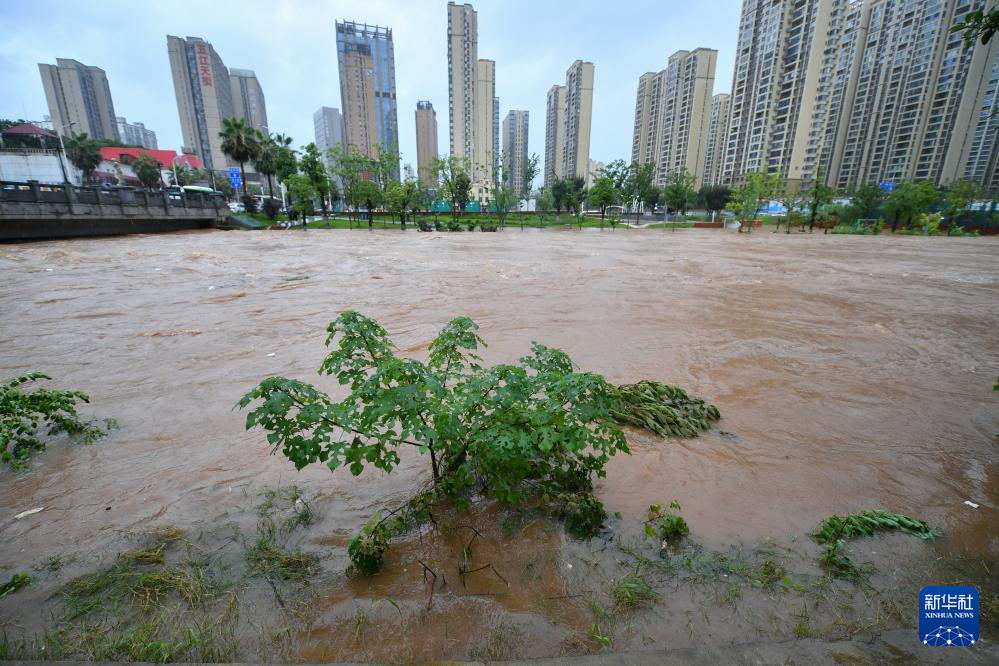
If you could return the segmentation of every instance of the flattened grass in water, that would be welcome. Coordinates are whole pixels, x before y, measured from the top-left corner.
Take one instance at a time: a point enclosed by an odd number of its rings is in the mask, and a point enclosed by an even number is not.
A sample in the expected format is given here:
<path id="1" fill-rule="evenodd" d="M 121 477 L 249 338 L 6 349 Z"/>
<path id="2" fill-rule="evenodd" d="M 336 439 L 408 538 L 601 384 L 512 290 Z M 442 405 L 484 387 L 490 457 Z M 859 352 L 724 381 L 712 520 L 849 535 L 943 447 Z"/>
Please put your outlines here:
<path id="1" fill-rule="evenodd" d="M 611 417 L 618 423 L 642 428 L 663 437 L 696 437 L 700 432 L 710 430 L 711 424 L 721 418 L 717 408 L 704 400 L 690 395 L 680 387 L 651 380 L 643 380 L 637 383 L 618 386 L 620 405 L 610 410 Z"/>
<path id="2" fill-rule="evenodd" d="M 252 571 L 267 578 L 295 581 L 303 581 L 319 571 L 319 559 L 317 555 L 299 550 L 289 550 L 284 545 L 290 535 L 296 528 L 309 525 L 315 520 L 315 514 L 305 497 L 303 491 L 296 486 L 285 489 L 269 490 L 264 493 L 264 501 L 257 507 L 258 519 L 258 538 L 246 551 L 245 555 Z M 287 514 L 279 521 L 275 519 L 279 513 Z"/>
<path id="3" fill-rule="evenodd" d="M 153 543 L 143 549 L 124 553 L 109 568 L 73 579 L 60 590 L 65 611 L 43 635 L 12 640 L 5 634 L 0 645 L 0 658 L 84 659 L 94 661 L 231 661 L 236 653 L 237 598 L 234 592 L 226 593 L 225 586 L 208 574 L 208 564 L 185 563 L 172 565 L 165 563 L 170 544 L 182 539 L 183 532 L 174 527 L 158 529 L 152 533 Z"/>
<path id="4" fill-rule="evenodd" d="M 896 530 L 905 532 L 926 540 L 939 536 L 940 532 L 930 527 L 926 522 L 883 510 L 877 509 L 850 514 L 845 516 L 833 515 L 821 522 L 810 536 L 818 544 L 826 547 L 819 561 L 821 566 L 834 576 L 846 578 L 858 578 L 862 572 L 843 552 L 847 539 L 859 536 L 871 536 L 878 531 Z"/>
<path id="5" fill-rule="evenodd" d="M 264 576 L 286 580 L 305 580 L 319 570 L 318 558 L 315 554 L 307 553 L 299 550 L 293 551 L 287 551 L 277 546 L 271 538 L 260 536 L 255 544 L 247 550 L 246 557 L 252 568 L 258 573 Z"/>

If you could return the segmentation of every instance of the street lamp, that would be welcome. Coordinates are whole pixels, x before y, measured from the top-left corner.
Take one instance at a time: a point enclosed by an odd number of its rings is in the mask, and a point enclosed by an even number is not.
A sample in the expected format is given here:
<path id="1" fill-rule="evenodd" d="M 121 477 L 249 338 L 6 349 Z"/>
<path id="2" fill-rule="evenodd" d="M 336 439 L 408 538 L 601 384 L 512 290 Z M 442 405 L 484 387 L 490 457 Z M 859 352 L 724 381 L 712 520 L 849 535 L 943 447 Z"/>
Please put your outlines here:
<path id="1" fill-rule="evenodd" d="M 172 161 L 172 165 L 174 176 L 174 185 L 180 188 L 180 185 L 177 170 L 177 160 L 183 157 L 183 154 L 179 155 L 175 155 Z"/>
<path id="2" fill-rule="evenodd" d="M 64 183 L 69 185 L 68 173 L 65 162 L 65 148 L 63 140 L 62 131 L 78 123 L 72 121 L 65 125 L 61 126 L 57 134 L 60 146 L 60 164 L 64 178 Z"/>

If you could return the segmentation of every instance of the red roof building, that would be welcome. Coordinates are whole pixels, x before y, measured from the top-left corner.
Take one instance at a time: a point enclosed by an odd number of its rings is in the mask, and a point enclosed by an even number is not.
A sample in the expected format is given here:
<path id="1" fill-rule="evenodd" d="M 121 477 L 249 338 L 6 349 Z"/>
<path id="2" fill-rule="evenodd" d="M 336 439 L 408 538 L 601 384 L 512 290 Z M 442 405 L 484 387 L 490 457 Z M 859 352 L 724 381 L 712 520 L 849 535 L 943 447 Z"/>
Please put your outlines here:
<path id="1" fill-rule="evenodd" d="M 142 148 L 114 147 L 100 147 L 100 153 L 102 160 L 114 161 L 126 164 L 137 159 L 142 153 L 147 153 L 157 160 L 163 169 L 172 169 L 176 157 L 176 165 L 180 168 L 188 167 L 194 169 L 200 169 L 202 165 L 198 157 L 194 155 L 185 153 L 178 156 L 176 152 L 171 150 L 153 150 Z"/>
<path id="2" fill-rule="evenodd" d="M 1 131 L 5 135 L 43 137 L 55 139 L 56 135 L 46 130 L 29 123 L 22 123 Z"/>

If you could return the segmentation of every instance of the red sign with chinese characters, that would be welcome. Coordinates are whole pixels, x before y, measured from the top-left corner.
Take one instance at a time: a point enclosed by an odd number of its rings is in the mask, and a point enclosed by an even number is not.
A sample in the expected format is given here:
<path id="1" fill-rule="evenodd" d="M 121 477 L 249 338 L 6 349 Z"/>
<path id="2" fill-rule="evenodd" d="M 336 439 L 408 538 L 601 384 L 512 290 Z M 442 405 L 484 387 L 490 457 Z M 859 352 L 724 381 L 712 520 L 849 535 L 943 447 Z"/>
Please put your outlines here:
<path id="1" fill-rule="evenodd" d="M 211 87 L 213 84 L 210 60 L 205 43 L 196 43 L 196 50 L 197 54 L 199 75 L 203 86 Z"/>

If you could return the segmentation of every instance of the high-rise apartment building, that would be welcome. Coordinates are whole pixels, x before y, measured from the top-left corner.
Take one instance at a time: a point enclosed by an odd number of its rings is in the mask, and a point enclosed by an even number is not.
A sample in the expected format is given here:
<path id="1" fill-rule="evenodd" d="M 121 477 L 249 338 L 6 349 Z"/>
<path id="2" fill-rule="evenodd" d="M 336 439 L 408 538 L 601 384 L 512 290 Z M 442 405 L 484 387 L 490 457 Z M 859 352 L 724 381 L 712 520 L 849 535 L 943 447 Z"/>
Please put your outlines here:
<path id="1" fill-rule="evenodd" d="M 592 104 L 594 77 L 594 67 L 593 63 L 576 60 L 566 72 L 564 129 L 563 136 L 562 178 L 587 178 L 589 167 L 589 151 L 592 116 Z"/>
<path id="2" fill-rule="evenodd" d="M 656 185 L 663 186 L 670 175 L 684 171 L 695 177 L 694 187 L 700 187 L 702 179 L 707 147 L 711 102 L 717 51 L 712 49 L 699 48 L 692 51 L 679 51 L 670 56 L 664 75 L 658 122 L 658 152 L 656 176 Z"/>
<path id="3" fill-rule="evenodd" d="M 964 46 L 961 34 L 950 31 L 971 12 L 984 6 L 984 0 L 746 0 L 743 5 L 722 180 L 737 185 L 749 170 L 767 170 L 803 187 L 816 178 L 844 190 L 856 185 L 915 179 L 946 183 L 965 176 L 990 185 L 996 177 L 996 138 L 999 120 L 993 113 L 999 82 L 999 44 Z"/>
<path id="4" fill-rule="evenodd" d="M 270 134 L 268 124 L 264 94 L 261 86 L 253 70 L 229 68 L 229 76 L 235 117 L 243 119 L 247 125 L 256 129 L 266 134 Z"/>
<path id="5" fill-rule="evenodd" d="M 471 4 L 458 5 L 453 2 L 448 2 L 448 36 L 449 136 L 450 155 L 462 158 L 472 161 L 475 153 L 475 86 L 478 75 L 478 56 L 477 13 Z"/>
<path id="6" fill-rule="evenodd" d="M 524 170 L 528 157 L 529 112 L 525 110 L 510 110 L 502 122 L 503 146 L 503 170 L 504 186 L 510 189 L 519 198 L 521 193 L 525 190 L 525 186 L 530 187 L 531 183 L 525 183 L 525 175 Z"/>
<path id="7" fill-rule="evenodd" d="M 591 188 L 594 184 L 595 180 L 602 175 L 602 173 L 606 167 L 605 163 L 591 159 L 590 158 L 589 165 L 588 176 L 586 182 L 586 187 Z"/>
<path id="8" fill-rule="evenodd" d="M 198 37 L 181 38 L 167 35 L 168 52 L 181 124 L 184 147 L 197 155 L 207 170 L 224 170 L 230 165 L 226 157 L 222 152 L 220 135 L 223 119 L 235 117 L 235 112 L 228 69 L 211 44 Z"/>
<path id="9" fill-rule="evenodd" d="M 728 129 L 728 119 L 730 95 L 723 93 L 712 96 L 708 125 L 708 130 L 704 164 L 701 179 L 702 184 L 709 185 L 717 185 L 721 183 L 721 176 Z"/>
<path id="10" fill-rule="evenodd" d="M 555 179 L 563 178 L 564 168 L 564 156 L 563 151 L 565 134 L 566 87 L 559 85 L 554 85 L 549 90 L 547 95 L 544 174 L 543 180 L 545 188 L 551 186 Z"/>
<path id="11" fill-rule="evenodd" d="M 337 46 L 342 108 L 345 130 L 345 142 L 372 157 L 376 156 L 377 146 L 397 152 L 399 145 L 393 38 L 391 28 L 337 21 L 335 26 Z"/>
<path id="12" fill-rule="evenodd" d="M 664 72 L 647 72 L 640 77 L 636 97 L 635 116 L 633 130 L 632 154 L 631 161 L 638 164 L 655 163 L 658 155 L 657 151 L 659 131 L 657 124 L 661 117 L 659 113 L 659 105 L 662 99 L 661 85 L 665 77 Z"/>
<path id="13" fill-rule="evenodd" d="M 344 127 L 343 118 L 338 108 L 322 106 L 313 115 L 315 142 L 324 162 L 329 169 L 333 164 L 329 151 L 336 146 L 342 146 L 344 142 Z"/>
<path id="14" fill-rule="evenodd" d="M 495 61 L 481 59 L 477 61 L 474 101 L 474 122 L 473 126 L 474 150 L 472 161 L 472 176 L 473 184 L 488 184 L 494 180 L 496 157 L 495 151 L 496 141 L 495 128 L 496 124 Z"/>
<path id="15" fill-rule="evenodd" d="M 159 149 L 155 132 L 146 128 L 142 122 L 129 123 L 125 117 L 116 117 L 116 124 L 120 139 L 122 143 L 132 146 L 139 146 L 151 150 Z"/>
<path id="16" fill-rule="evenodd" d="M 438 157 L 438 130 L 436 113 L 430 101 L 418 101 L 415 113 L 417 151 L 417 167 L 419 179 L 424 186 L 430 189 L 437 189 L 437 175 L 433 169 L 433 160 Z"/>
<path id="17" fill-rule="evenodd" d="M 999 120 L 995 115 L 999 43 L 965 48 L 962 34 L 950 31 L 970 13 L 985 3 L 962 0 L 925 0 L 907 3 L 896 0 L 874 0 L 854 9 L 853 22 L 858 48 L 851 72 L 852 83 L 844 95 L 845 118 L 832 151 L 829 183 L 844 188 L 858 183 L 930 180 L 940 184 L 967 177 L 989 185 L 996 181 L 996 132 Z"/>
<path id="18" fill-rule="evenodd" d="M 950 182 L 954 179 L 966 178 L 982 184 L 990 190 L 999 189 L 999 102 L 999 44 L 990 41 L 987 49 L 978 45 L 969 65 L 965 85 L 965 93 L 962 98 L 950 137 L 950 142 L 941 177 L 941 182 Z"/>
<path id="19" fill-rule="evenodd" d="M 75 60 L 58 58 L 55 65 L 39 63 L 39 68 L 54 130 L 63 134 L 87 133 L 91 138 L 115 141 L 120 141 L 110 89 L 105 71 L 98 67 L 85 65 Z"/>
<path id="20" fill-rule="evenodd" d="M 448 2 L 448 30 L 449 142 L 451 155 L 467 160 L 471 168 L 473 198 L 484 204 L 490 197 L 495 177 L 499 144 L 499 101 L 496 96 L 495 61 L 478 58 L 477 13 L 471 4 L 458 5 Z"/>
<path id="21" fill-rule="evenodd" d="M 777 173 L 792 182 L 805 183 L 813 180 L 822 167 L 822 149 L 838 126 L 840 108 L 830 102 L 850 80 L 836 69 L 849 60 L 850 40 L 844 38 L 847 26 L 846 15 L 862 4 L 862 0 L 747 0 L 743 3 L 731 98 L 731 108 L 723 180 L 732 184 L 740 183 L 748 171 L 764 170 Z"/>

